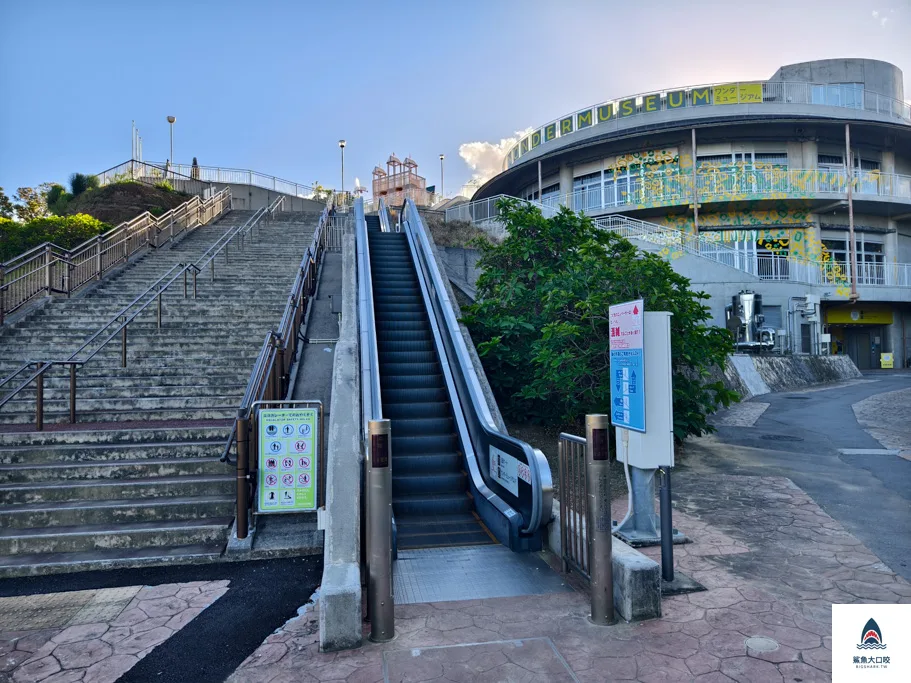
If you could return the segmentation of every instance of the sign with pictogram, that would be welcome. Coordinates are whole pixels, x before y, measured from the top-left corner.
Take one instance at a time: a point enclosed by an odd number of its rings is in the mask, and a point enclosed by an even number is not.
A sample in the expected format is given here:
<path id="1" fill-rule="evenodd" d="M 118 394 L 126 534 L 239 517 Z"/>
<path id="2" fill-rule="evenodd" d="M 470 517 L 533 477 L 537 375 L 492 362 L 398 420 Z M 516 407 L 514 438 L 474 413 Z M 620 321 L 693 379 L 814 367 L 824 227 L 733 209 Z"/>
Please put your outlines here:
<path id="1" fill-rule="evenodd" d="M 317 408 L 296 408 L 292 409 L 263 409 L 258 412 L 259 438 L 259 466 L 258 509 L 259 513 L 313 511 L 317 506 L 317 454 L 319 446 L 318 435 L 319 414 Z"/>
<path id="2" fill-rule="evenodd" d="M 638 300 L 609 307 L 611 403 L 610 410 L 611 422 L 614 426 L 640 432 L 646 432 L 644 365 L 644 300 Z"/>

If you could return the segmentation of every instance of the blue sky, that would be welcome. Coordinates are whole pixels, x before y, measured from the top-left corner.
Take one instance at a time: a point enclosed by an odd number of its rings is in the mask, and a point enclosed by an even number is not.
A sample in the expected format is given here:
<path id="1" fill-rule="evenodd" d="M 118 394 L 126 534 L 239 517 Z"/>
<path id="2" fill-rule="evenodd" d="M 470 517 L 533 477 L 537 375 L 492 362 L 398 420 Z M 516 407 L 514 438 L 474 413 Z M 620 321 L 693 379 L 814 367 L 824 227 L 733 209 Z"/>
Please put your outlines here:
<path id="1" fill-rule="evenodd" d="M 303 183 L 340 184 L 338 138 L 346 138 L 346 184 L 350 190 L 355 175 L 368 185 L 372 168 L 393 152 L 414 157 L 430 184 L 439 183 L 439 153 L 446 153 L 446 188 L 451 191 L 471 177 L 472 169 L 458 157 L 460 144 L 476 141 L 495 141 L 595 102 L 663 87 L 741 79 L 768 78 L 780 64 L 830 57 L 862 56 L 890 61 L 904 70 L 906 99 L 911 99 L 911 9 L 910 1 L 782 0 L 742 1 L 497 0 L 362 2 L 156 0 L 112 1 L 0 0 L 0 185 L 11 195 L 17 186 L 64 180 L 73 172 L 98 172 L 129 158 L 131 119 L 142 132 L 146 160 L 162 160 L 168 156 L 168 114 L 175 114 L 175 156 L 178 162 L 248 168 Z"/>

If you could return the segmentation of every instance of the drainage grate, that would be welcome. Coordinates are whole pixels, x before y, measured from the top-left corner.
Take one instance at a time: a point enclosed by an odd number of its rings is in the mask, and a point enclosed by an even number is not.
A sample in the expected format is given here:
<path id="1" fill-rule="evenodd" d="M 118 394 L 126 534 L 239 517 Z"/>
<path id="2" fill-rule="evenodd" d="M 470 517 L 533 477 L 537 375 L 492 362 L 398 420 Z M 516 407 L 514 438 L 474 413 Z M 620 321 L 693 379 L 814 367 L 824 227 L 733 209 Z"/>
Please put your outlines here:
<path id="1" fill-rule="evenodd" d="M 764 434 L 759 436 L 760 439 L 772 441 L 791 442 L 800 442 L 805 440 L 801 437 L 783 434 Z"/>

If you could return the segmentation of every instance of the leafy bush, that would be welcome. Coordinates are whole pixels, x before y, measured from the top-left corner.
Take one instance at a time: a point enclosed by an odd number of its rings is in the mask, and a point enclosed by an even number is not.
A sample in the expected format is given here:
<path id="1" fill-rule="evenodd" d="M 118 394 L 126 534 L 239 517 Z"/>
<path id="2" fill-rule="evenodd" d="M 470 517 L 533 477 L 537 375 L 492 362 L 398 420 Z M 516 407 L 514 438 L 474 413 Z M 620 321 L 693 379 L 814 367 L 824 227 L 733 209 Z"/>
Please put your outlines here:
<path id="1" fill-rule="evenodd" d="M 59 216 L 64 214 L 69 201 L 73 198 L 72 194 L 66 192 L 65 188 L 58 184 L 53 184 L 47 193 L 46 198 L 48 209 L 54 214 Z"/>
<path id="2" fill-rule="evenodd" d="M 111 226 L 85 214 L 77 214 L 72 216 L 52 216 L 41 218 L 24 223 L 17 222 L 6 219 L 0 219 L 0 261 L 5 261 L 45 242 L 52 242 L 65 249 L 71 249 L 92 237 L 110 230 Z"/>
<path id="3" fill-rule="evenodd" d="M 733 341 L 727 330 L 706 325 L 710 310 L 701 303 L 709 296 L 689 289 L 689 280 L 674 272 L 668 263 L 656 255 L 640 251 L 628 240 L 595 227 L 590 219 L 563 208 L 555 218 L 545 219 L 538 209 L 504 201 L 501 205 L 508 235 L 500 245 L 478 242 L 482 254 L 477 303 L 466 309 L 465 322 L 469 325 L 493 388 L 507 414 L 544 423 L 579 422 L 586 413 L 610 413 L 609 340 L 609 305 L 642 297 L 647 310 L 671 312 L 674 430 L 677 440 L 713 430 L 705 419 L 718 407 L 739 399 L 719 381 L 709 381 L 711 371 L 724 363 Z"/>
<path id="4" fill-rule="evenodd" d="M 70 177 L 71 194 L 74 197 L 78 196 L 84 192 L 99 187 L 99 182 L 97 177 L 93 175 L 89 175 L 78 173 L 73 173 Z"/>
<path id="5" fill-rule="evenodd" d="M 169 192 L 173 192 L 174 190 L 173 186 L 167 181 L 162 181 L 155 183 L 155 187 L 164 191 Z"/>

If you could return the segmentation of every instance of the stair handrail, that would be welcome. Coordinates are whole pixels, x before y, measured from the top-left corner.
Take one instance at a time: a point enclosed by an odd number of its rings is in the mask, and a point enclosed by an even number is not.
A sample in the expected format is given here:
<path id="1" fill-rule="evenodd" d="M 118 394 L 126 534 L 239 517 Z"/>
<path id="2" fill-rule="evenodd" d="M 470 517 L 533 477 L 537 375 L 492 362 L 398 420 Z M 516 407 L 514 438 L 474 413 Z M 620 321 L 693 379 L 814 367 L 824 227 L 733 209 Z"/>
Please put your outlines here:
<path id="1" fill-rule="evenodd" d="M 305 252 L 289 294 L 277 329 L 268 332 L 253 366 L 230 433 L 222 453 L 221 461 L 235 466 L 237 470 L 236 513 L 236 531 L 238 538 L 246 538 L 248 530 L 247 506 L 254 497 L 249 495 L 251 485 L 255 486 L 249 465 L 250 414 L 256 401 L 279 401 L 284 399 L 290 390 L 290 371 L 303 340 L 298 332 L 305 318 L 310 300 L 315 293 L 319 270 L 324 252 L 323 233 L 327 228 L 329 211 L 326 207 L 322 212 L 310 245 Z M 238 444 L 238 456 L 235 462 L 231 461 L 230 454 L 234 444 Z M 239 435 L 243 436 L 245 450 L 241 453 Z M 325 475 L 325 467 L 321 467 L 320 481 Z"/>
<path id="2" fill-rule="evenodd" d="M 102 279 L 114 265 L 128 262 L 129 258 L 145 248 L 158 248 L 173 240 L 178 236 L 223 215 L 231 207 L 231 191 L 227 188 L 204 200 L 196 196 L 157 218 L 147 211 L 69 250 L 50 242 L 36 246 L 0 265 L 0 325 L 4 322 L 7 315 L 17 310 L 38 296 L 59 293 L 69 296 L 90 281 Z M 162 241 L 159 236 L 166 231 L 168 236 Z"/>
<path id="3" fill-rule="evenodd" d="M 503 508 L 508 507 L 522 515 L 520 532 L 529 535 L 537 533 L 550 521 L 553 492 L 551 472 L 545 456 L 541 451 L 520 440 L 501 432 L 493 417 L 449 298 L 446 282 L 441 273 L 425 228 L 414 201 L 408 198 L 400 219 L 414 250 L 419 279 L 425 282 L 431 308 L 431 323 L 436 322 L 442 337 L 441 362 L 449 366 L 453 373 L 457 395 L 453 408 L 462 407 L 471 443 L 462 445 L 472 449 L 473 453 L 465 453 L 471 479 L 481 496 L 507 516 Z M 522 491 L 522 481 L 530 487 L 531 496 L 516 495 L 492 479 L 488 464 L 493 452 L 518 459 L 517 490 Z M 523 477 L 522 464 L 529 469 Z"/>
<path id="4" fill-rule="evenodd" d="M 184 289 L 184 298 L 188 298 L 188 274 L 193 276 L 193 299 L 197 294 L 196 276 L 204 265 L 213 262 L 213 282 L 214 278 L 214 258 L 234 240 L 250 231 L 266 213 L 267 209 L 260 209 L 244 223 L 221 237 L 195 262 L 188 265 L 179 262 L 148 287 L 129 304 L 111 318 L 92 335 L 66 360 L 27 361 L 12 374 L 0 382 L 1 387 L 37 363 L 37 370 L 0 400 L 0 409 L 37 379 L 41 385 L 45 372 L 58 365 L 83 366 L 90 361 L 109 343 L 120 334 L 122 339 L 122 367 L 126 367 L 127 328 L 141 313 L 153 303 L 158 302 L 158 326 L 162 325 L 161 308 L 163 294 L 176 282 L 183 277 Z M 86 358 L 76 359 L 78 355 L 107 330 L 118 323 L 117 327 Z M 70 420 L 75 423 L 76 380 L 75 371 L 70 372 Z M 39 432 L 43 427 L 43 404 L 39 394 L 36 407 L 36 422 Z M 154 296 L 150 297 L 138 308 L 130 313 L 130 309 L 154 291 Z"/>
<path id="5" fill-rule="evenodd" d="M 380 222 L 380 227 L 382 232 L 392 232 L 387 205 L 384 198 L 379 198 L 378 215 Z"/>
<path id="6" fill-rule="evenodd" d="M 363 198 L 359 197 L 355 202 L 355 226 L 358 293 L 358 316 L 361 371 L 362 425 L 362 438 L 366 440 L 369 421 L 382 419 L 382 410 L 378 353 L 375 325 L 375 311 L 372 287 L 372 276 L 368 237 Z"/>

